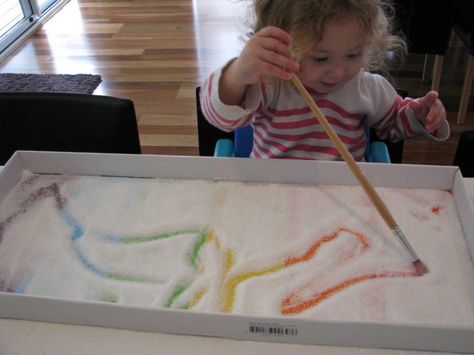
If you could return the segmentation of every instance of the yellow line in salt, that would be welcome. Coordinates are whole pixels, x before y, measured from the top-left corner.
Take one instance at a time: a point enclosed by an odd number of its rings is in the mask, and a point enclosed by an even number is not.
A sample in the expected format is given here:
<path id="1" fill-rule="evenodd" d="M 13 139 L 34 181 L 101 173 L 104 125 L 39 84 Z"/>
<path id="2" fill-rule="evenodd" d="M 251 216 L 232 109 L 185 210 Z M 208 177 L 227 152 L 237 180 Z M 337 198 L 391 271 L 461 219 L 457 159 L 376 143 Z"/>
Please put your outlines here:
<path id="1" fill-rule="evenodd" d="M 285 267 L 285 263 L 281 263 L 272 267 L 257 271 L 252 271 L 240 274 L 235 276 L 229 280 L 226 284 L 224 294 L 224 298 L 221 312 L 227 313 L 231 312 L 233 308 L 235 297 L 236 289 L 240 283 L 250 278 L 260 276 L 278 271 Z"/>
<path id="2" fill-rule="evenodd" d="M 209 288 L 203 287 L 205 288 L 200 289 L 194 294 L 192 299 L 191 300 L 187 305 L 187 309 L 193 308 L 202 298 L 207 292 Z M 209 243 L 213 241 L 216 245 L 217 249 L 220 249 L 220 244 L 218 239 L 216 238 L 213 230 L 209 230 L 206 235 L 205 238 L 205 244 Z M 201 262 L 198 269 L 199 274 L 200 272 L 201 274 L 204 270 L 204 266 Z"/>
<path id="3" fill-rule="evenodd" d="M 206 288 L 202 288 L 195 293 L 191 301 L 188 303 L 187 308 L 188 309 L 189 309 L 195 306 L 201 299 L 206 293 L 209 290 Z"/>

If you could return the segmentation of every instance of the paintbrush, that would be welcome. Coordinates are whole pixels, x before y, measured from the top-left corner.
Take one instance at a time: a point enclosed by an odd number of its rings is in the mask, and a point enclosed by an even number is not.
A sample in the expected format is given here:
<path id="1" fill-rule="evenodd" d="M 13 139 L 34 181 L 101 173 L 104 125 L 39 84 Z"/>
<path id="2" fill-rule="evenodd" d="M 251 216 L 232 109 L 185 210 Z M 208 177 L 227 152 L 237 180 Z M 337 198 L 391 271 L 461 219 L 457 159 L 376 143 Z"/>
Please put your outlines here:
<path id="1" fill-rule="evenodd" d="M 368 196 L 387 225 L 399 239 L 405 247 L 410 255 L 417 274 L 420 276 L 429 271 L 424 263 L 420 260 L 385 204 L 354 159 L 340 139 L 334 130 L 299 79 L 293 72 L 292 75 L 292 81 L 294 85 L 301 94 L 328 136 L 335 145 L 337 149 Z"/>

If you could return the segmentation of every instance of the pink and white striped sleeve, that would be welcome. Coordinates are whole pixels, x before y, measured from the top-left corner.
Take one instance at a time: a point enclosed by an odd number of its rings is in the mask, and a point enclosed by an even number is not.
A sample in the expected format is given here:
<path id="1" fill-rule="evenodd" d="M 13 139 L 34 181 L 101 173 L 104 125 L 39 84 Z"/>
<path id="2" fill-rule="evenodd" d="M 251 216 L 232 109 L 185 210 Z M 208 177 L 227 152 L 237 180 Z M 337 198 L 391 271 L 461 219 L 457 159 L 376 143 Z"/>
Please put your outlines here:
<path id="1" fill-rule="evenodd" d="M 262 91 L 264 87 L 263 83 L 252 85 L 247 89 L 243 107 L 225 104 L 220 100 L 219 93 L 219 82 L 222 71 L 222 69 L 211 74 L 201 87 L 200 97 L 201 109 L 206 119 L 214 126 L 224 131 L 229 132 L 249 124 L 256 113 L 262 106 Z"/>
<path id="2" fill-rule="evenodd" d="M 385 139 L 389 139 L 394 142 L 404 139 L 420 135 L 439 141 L 446 140 L 449 136 L 449 125 L 446 121 L 442 124 L 434 135 L 430 134 L 419 120 L 415 116 L 412 109 L 409 104 L 414 100 L 411 98 L 401 98 L 396 92 L 389 82 L 380 76 L 374 76 L 376 80 L 373 83 L 372 91 L 373 103 L 377 106 L 374 110 L 375 114 L 369 125 L 376 130 L 380 138 Z"/>

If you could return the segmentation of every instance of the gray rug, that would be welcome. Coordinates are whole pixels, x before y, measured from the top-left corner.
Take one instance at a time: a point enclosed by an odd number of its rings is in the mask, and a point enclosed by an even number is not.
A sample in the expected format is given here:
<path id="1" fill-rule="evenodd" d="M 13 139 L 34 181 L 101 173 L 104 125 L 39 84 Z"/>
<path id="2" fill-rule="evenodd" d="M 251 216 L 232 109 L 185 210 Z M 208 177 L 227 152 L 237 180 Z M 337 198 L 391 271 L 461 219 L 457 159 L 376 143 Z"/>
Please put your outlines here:
<path id="1" fill-rule="evenodd" d="M 73 93 L 92 94 L 94 91 L 102 81 L 101 76 L 99 75 L 83 74 L 19 74 L 8 73 L 4 74 L 0 74 L 0 92 L 52 92 Z"/>

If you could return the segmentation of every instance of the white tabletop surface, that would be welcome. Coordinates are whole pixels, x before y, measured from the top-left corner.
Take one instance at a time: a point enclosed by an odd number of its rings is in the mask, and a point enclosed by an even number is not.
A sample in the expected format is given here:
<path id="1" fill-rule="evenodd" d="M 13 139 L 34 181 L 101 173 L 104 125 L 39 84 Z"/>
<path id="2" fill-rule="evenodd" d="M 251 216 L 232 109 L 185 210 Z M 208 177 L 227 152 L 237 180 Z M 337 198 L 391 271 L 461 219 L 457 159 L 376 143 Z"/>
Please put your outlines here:
<path id="1" fill-rule="evenodd" d="M 0 355 L 53 354 L 112 354 L 116 355 L 125 354 L 240 354 L 270 354 L 274 355 L 285 354 L 371 354 L 432 354 L 427 352 L 336 347 L 255 342 L 218 338 L 191 336 L 185 336 L 166 334 L 142 332 L 86 326 L 80 326 L 8 319 L 0 319 Z M 474 205 L 474 178 L 465 179 L 465 185 Z"/>

